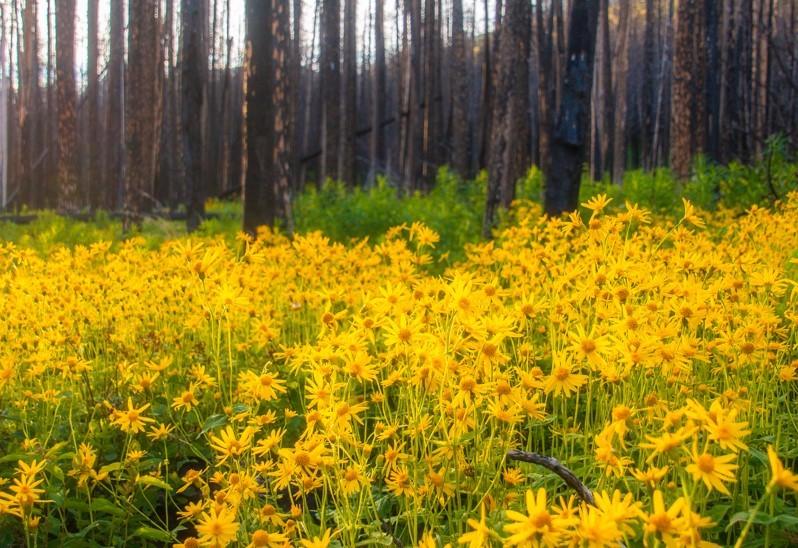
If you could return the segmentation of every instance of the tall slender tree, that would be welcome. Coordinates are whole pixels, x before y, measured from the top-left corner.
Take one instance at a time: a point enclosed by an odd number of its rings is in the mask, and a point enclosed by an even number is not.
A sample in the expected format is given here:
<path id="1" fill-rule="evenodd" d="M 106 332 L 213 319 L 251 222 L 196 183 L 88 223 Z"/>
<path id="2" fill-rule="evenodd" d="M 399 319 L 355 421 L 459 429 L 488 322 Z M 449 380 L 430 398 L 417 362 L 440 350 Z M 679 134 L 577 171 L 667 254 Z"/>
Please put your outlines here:
<path id="1" fill-rule="evenodd" d="M 124 123 L 125 98 L 124 27 L 124 17 L 125 7 L 124 0 L 110 0 L 110 10 L 109 21 L 110 31 L 107 104 L 105 130 L 105 152 L 103 156 L 104 192 L 103 206 L 110 209 L 119 208 L 122 204 L 122 192 L 124 181 L 125 142 Z"/>
<path id="2" fill-rule="evenodd" d="M 386 61 L 384 23 L 384 0 L 375 0 L 374 5 L 375 9 L 374 16 L 374 47 L 375 51 L 374 74 L 374 81 L 372 87 L 372 94 L 371 131 L 369 144 L 370 156 L 370 166 L 369 181 L 373 181 L 374 177 L 377 172 L 385 169 L 385 138 L 384 121 L 386 109 L 384 97 L 386 90 Z"/>
<path id="3" fill-rule="evenodd" d="M 288 70 L 290 54 L 290 0 L 272 0 L 268 4 L 258 0 L 247 0 L 246 7 L 248 51 L 245 115 L 246 120 L 247 164 L 244 188 L 244 230 L 255 235 L 259 226 L 273 226 L 279 215 L 289 232 L 293 230 L 293 222 L 290 198 L 290 143 L 287 125 L 289 111 L 288 84 Z"/>
<path id="4" fill-rule="evenodd" d="M 341 103 L 340 32 L 340 0 L 322 0 L 321 49 L 322 122 L 322 155 L 320 183 L 329 178 L 338 179 L 340 174 L 337 169 L 340 151 Z"/>
<path id="5" fill-rule="evenodd" d="M 592 87 L 593 69 L 593 45 L 595 41 L 597 17 L 596 0 L 572 0 L 568 35 L 567 62 L 563 81 L 561 98 L 552 143 L 552 165 L 547 178 L 544 199 L 544 210 L 548 216 L 557 216 L 566 211 L 571 211 L 577 209 L 582 166 L 584 160 L 590 124 L 590 91 Z"/>
<path id="6" fill-rule="evenodd" d="M 612 182 L 617 185 L 621 185 L 623 181 L 625 164 L 627 103 L 628 93 L 628 60 L 629 54 L 628 47 L 630 36 L 630 0 L 621 0 L 619 4 L 620 11 L 617 40 L 615 54 L 615 63 L 613 96 L 614 108 L 612 158 L 611 168 L 612 172 Z"/>
<path id="7" fill-rule="evenodd" d="M 74 211 L 79 207 L 77 148 L 77 96 L 74 73 L 75 0 L 58 0 L 56 7 L 57 78 L 58 124 L 57 148 L 58 152 L 58 208 L 63 211 Z"/>
<path id="8" fill-rule="evenodd" d="M 507 12 L 502 28 L 499 46 L 499 62 L 493 108 L 493 134 L 491 138 L 488 169 L 489 177 L 482 233 L 484 237 L 489 237 L 499 208 L 508 208 L 515 197 L 515 182 L 521 177 L 529 162 L 529 92 L 528 87 L 529 75 L 528 66 L 531 32 L 531 4 L 526 0 L 507 0 Z"/>
<path id="9" fill-rule="evenodd" d="M 86 104 L 87 113 L 86 132 L 86 173 L 87 187 L 89 191 L 89 204 L 92 209 L 96 208 L 102 203 L 104 187 L 100 174 L 100 161 L 102 154 L 100 146 L 99 105 L 99 86 L 98 63 L 99 50 L 98 43 L 98 0 L 87 0 L 87 77 Z"/>
<path id="10" fill-rule="evenodd" d="M 201 118 L 204 86 L 202 79 L 204 75 L 203 64 L 204 58 L 201 51 L 202 39 L 201 0 L 181 0 L 181 26 L 183 39 L 182 50 L 181 107 L 181 128 L 186 194 L 187 231 L 192 232 L 198 228 L 204 216 L 205 188 L 202 170 L 202 122 Z"/>
<path id="11" fill-rule="evenodd" d="M 465 36 L 463 25 L 463 0 L 453 0 L 452 5 L 452 120 L 451 128 L 452 154 L 452 164 L 455 171 L 463 177 L 467 177 L 470 173 L 469 167 L 468 148 L 468 91 Z"/>
<path id="12" fill-rule="evenodd" d="M 690 173 L 693 155 L 705 151 L 706 131 L 705 64 L 704 23 L 705 6 L 703 0 L 680 0 L 678 5 L 672 78 L 673 82 L 671 114 L 671 140 L 670 147 L 671 165 L 673 172 L 680 181 L 684 182 Z"/>
<path id="13" fill-rule="evenodd" d="M 355 184 L 356 151 L 355 146 L 356 142 L 357 80 L 357 59 L 356 36 L 357 5 L 356 0 L 345 0 L 344 9 L 345 16 L 344 21 L 343 76 L 343 100 L 341 132 L 340 140 L 341 146 L 338 161 L 338 170 L 339 176 L 350 188 Z"/>
<path id="14" fill-rule="evenodd" d="M 128 93 L 125 109 L 127 162 L 125 172 L 124 206 L 128 214 L 127 221 L 137 223 L 141 222 L 141 214 L 153 208 L 155 168 L 159 143 L 159 127 L 161 104 L 161 94 L 159 58 L 160 27 L 157 0 L 136 0 L 129 3 L 129 41 L 128 45 L 129 75 Z"/>
<path id="15" fill-rule="evenodd" d="M 34 173 L 36 158 L 41 146 L 38 138 L 40 134 L 36 129 L 36 118 L 39 114 L 41 101 L 38 75 L 39 69 L 38 44 L 37 4 L 36 0 L 29 0 L 22 9 L 22 24 L 23 36 L 22 41 L 17 41 L 19 52 L 18 58 L 19 78 L 18 116 L 20 140 L 19 146 L 20 158 L 20 185 L 27 203 L 39 206 L 44 206 L 43 186 Z"/>

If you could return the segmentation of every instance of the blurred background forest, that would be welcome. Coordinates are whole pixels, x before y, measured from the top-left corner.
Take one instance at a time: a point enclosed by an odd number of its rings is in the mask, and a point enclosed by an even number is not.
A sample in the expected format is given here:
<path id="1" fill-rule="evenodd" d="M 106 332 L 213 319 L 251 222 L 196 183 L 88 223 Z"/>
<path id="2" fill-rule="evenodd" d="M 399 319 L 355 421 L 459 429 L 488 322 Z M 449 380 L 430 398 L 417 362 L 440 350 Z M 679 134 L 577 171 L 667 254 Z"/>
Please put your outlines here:
<path id="1" fill-rule="evenodd" d="M 433 191 L 445 165 L 462 180 L 481 181 L 484 200 L 482 232 L 488 235 L 499 211 L 518 196 L 517 180 L 533 180 L 549 214 L 575 209 L 582 179 L 621 187 L 630 170 L 647 174 L 664 167 L 676 188 L 689 182 L 696 166 L 737 166 L 718 175 L 711 190 L 720 196 L 720 182 L 739 177 L 741 192 L 752 173 L 762 173 L 763 198 L 776 199 L 792 183 L 773 177 L 773 162 L 790 158 L 798 142 L 798 0 L 789 0 L 394 0 L 79 0 L 0 0 L 0 174 L 2 209 L 8 213 L 49 208 L 68 213 L 110 210 L 133 220 L 150 211 L 185 213 L 190 231 L 201 224 L 207 198 L 244 196 L 244 228 L 277 222 L 292 231 L 296 199 L 306 188 L 318 192 L 324 180 L 339 181 L 342 189 L 389 187 L 398 197 Z"/>

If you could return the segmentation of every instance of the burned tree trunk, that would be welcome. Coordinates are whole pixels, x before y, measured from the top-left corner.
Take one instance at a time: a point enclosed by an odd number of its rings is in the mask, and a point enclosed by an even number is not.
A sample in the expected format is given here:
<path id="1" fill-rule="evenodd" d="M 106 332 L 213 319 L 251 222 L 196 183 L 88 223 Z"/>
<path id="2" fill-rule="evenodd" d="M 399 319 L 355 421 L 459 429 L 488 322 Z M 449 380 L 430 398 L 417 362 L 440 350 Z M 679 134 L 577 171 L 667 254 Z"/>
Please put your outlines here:
<path id="1" fill-rule="evenodd" d="M 104 183 L 104 201 L 102 205 L 109 209 L 115 209 L 121 205 L 124 176 L 124 146 L 125 142 L 123 117 L 125 105 L 124 81 L 125 77 L 124 50 L 124 0 L 110 0 L 110 55 L 108 69 L 108 106 L 106 115 L 105 134 L 105 150 L 103 171 Z"/>
<path id="2" fill-rule="evenodd" d="M 157 152 L 159 144 L 159 124 L 161 107 L 159 57 L 159 36 L 158 3 L 154 0 L 136 0 L 129 5 L 129 44 L 128 48 L 129 70 L 129 82 L 125 113 L 127 162 L 125 172 L 124 207 L 129 215 L 128 222 L 141 223 L 141 214 L 153 208 L 153 193 Z"/>
<path id="3" fill-rule="evenodd" d="M 515 197 L 515 185 L 528 165 L 529 155 L 528 144 L 529 122 L 528 62 L 531 31 L 531 6 L 527 0 L 508 0 L 507 11 L 500 38 L 500 64 L 497 76 L 493 108 L 493 134 L 491 138 L 488 169 L 489 177 L 482 231 L 483 237 L 489 237 L 499 208 L 508 208 Z"/>
<path id="4" fill-rule="evenodd" d="M 181 89 L 182 95 L 181 126 L 185 184 L 186 184 L 186 211 L 187 231 L 192 232 L 198 228 L 204 216 L 205 186 L 202 171 L 202 142 L 201 117 L 203 101 L 203 57 L 201 53 L 201 38 L 202 28 L 200 0 L 181 0 L 181 24 L 183 40 L 182 71 Z"/>
<path id="5" fill-rule="evenodd" d="M 559 216 L 562 212 L 575 210 L 578 206 L 579 187 L 590 124 L 590 93 L 592 85 L 593 67 L 593 45 L 595 40 L 597 16 L 595 0 L 573 0 L 568 36 L 567 61 L 559 110 L 552 142 L 552 163 L 545 190 L 544 207 L 546 214 L 550 216 Z"/>
<path id="6" fill-rule="evenodd" d="M 704 5 L 703 0 L 681 0 L 678 5 L 677 20 L 674 47 L 672 94 L 671 131 L 670 153 L 672 170 L 679 181 L 684 182 L 690 174 L 692 156 L 705 150 L 706 122 L 706 100 L 704 92 L 704 76 L 705 59 L 703 35 Z"/>
<path id="7" fill-rule="evenodd" d="M 452 13 L 452 45 L 453 51 L 452 70 L 452 165 L 456 172 L 465 179 L 469 174 L 468 141 L 468 89 L 465 39 L 463 25 L 463 11 L 462 0 L 453 0 Z"/>
<path id="8" fill-rule="evenodd" d="M 321 59 L 322 121 L 321 135 L 322 139 L 322 152 L 321 171 L 319 184 L 323 183 L 327 178 L 338 179 L 340 175 L 337 169 L 340 150 L 340 112 L 341 100 L 340 96 L 341 86 L 340 53 L 340 0 L 322 0 L 322 22 Z"/>
<path id="9" fill-rule="evenodd" d="M 58 132 L 57 142 L 58 160 L 58 209 L 62 211 L 77 211 L 79 203 L 78 188 L 77 139 L 77 94 L 75 86 L 74 68 L 75 0 L 58 0 L 56 16 L 57 70 Z"/>

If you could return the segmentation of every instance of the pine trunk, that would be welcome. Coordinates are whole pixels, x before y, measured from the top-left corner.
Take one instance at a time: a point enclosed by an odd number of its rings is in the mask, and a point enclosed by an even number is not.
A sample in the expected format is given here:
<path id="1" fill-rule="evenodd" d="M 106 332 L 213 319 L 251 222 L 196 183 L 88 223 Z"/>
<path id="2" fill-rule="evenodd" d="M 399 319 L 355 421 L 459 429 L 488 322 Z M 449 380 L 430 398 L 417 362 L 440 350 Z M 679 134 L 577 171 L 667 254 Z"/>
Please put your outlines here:
<path id="1" fill-rule="evenodd" d="M 77 97 L 74 72 L 75 0 L 58 0 L 56 11 L 56 43 L 57 57 L 56 61 L 57 75 L 56 79 L 58 110 L 57 149 L 58 179 L 57 208 L 62 211 L 71 212 L 79 209 L 77 147 Z"/>

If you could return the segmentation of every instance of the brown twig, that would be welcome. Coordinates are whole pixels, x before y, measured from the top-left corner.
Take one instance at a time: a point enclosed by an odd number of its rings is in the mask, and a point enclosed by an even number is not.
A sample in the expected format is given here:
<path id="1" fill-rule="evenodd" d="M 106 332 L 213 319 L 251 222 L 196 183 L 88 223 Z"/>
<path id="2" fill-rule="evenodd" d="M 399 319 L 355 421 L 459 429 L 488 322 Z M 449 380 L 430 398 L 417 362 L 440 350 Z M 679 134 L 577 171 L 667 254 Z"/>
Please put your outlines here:
<path id="1" fill-rule="evenodd" d="M 595 507 L 596 505 L 594 497 L 590 489 L 582 483 L 576 475 L 563 465 L 555 458 L 544 456 L 536 453 L 516 450 L 508 450 L 507 455 L 508 459 L 536 464 L 548 469 L 562 478 L 566 485 L 575 491 L 581 500 L 590 505 Z"/>

